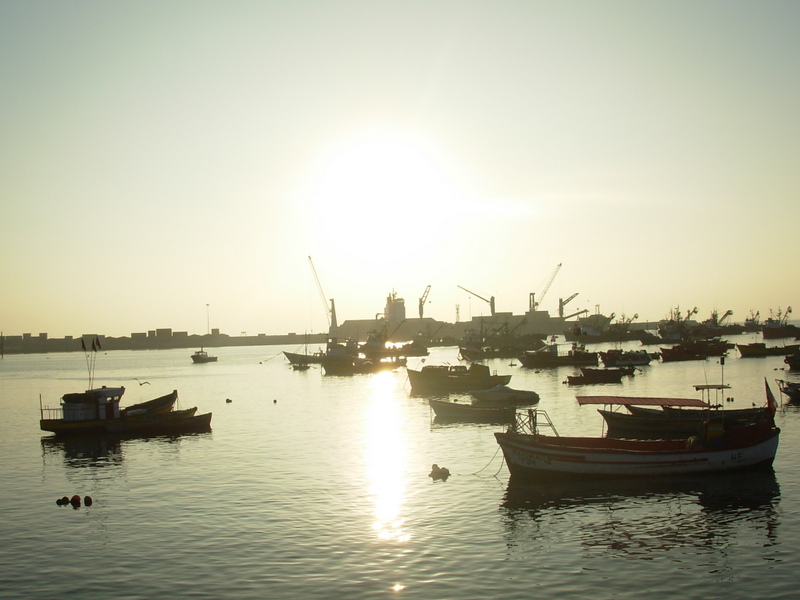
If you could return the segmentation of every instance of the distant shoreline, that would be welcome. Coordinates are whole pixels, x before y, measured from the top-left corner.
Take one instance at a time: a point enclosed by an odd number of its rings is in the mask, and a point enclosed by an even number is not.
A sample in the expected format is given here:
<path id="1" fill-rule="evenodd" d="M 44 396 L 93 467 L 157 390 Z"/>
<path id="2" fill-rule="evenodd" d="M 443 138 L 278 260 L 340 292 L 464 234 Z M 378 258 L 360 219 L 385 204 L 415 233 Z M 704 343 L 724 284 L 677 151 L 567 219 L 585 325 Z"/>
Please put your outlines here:
<path id="1" fill-rule="evenodd" d="M 254 336 L 231 336 L 217 332 L 204 335 L 190 335 L 169 330 L 159 330 L 151 334 L 128 337 L 109 337 L 99 334 L 86 334 L 78 337 L 50 338 L 43 334 L 39 335 L 4 336 L 2 342 L 2 352 L 7 355 L 22 354 L 35 354 L 65 352 L 81 352 L 85 349 L 92 351 L 92 343 L 97 351 L 123 350 L 151 350 L 185 348 L 209 348 L 241 346 L 292 345 L 327 343 L 327 333 L 317 334 L 300 334 L 292 333 L 276 335 L 261 334 Z"/>

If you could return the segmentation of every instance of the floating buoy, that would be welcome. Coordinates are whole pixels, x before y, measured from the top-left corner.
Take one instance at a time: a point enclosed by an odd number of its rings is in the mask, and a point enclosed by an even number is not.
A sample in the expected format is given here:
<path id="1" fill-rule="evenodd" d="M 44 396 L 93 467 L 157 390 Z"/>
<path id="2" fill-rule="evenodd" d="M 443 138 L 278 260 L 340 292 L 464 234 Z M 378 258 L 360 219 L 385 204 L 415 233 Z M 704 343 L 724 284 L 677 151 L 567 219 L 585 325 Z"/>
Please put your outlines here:
<path id="1" fill-rule="evenodd" d="M 70 500 L 70 504 L 72 504 L 72 506 L 76 508 L 80 506 L 81 504 L 81 497 L 77 494 L 72 496 Z"/>
<path id="2" fill-rule="evenodd" d="M 88 495 L 84 497 L 84 503 L 86 506 L 90 506 L 93 504 L 93 500 L 90 495 L 89 497 Z"/>
<path id="3" fill-rule="evenodd" d="M 68 499 L 65 495 L 64 497 L 57 499 L 56 502 L 57 505 L 62 506 L 69 504 L 70 502 L 69 497 Z"/>
<path id="4" fill-rule="evenodd" d="M 273 402 L 275 404 L 277 404 L 277 399 L 274 399 Z"/>
<path id="5" fill-rule="evenodd" d="M 445 467 L 440 467 L 436 464 L 433 464 L 431 471 L 428 476 L 435 480 L 440 480 L 444 481 L 448 478 L 450 474 L 449 470 Z"/>
<path id="6" fill-rule="evenodd" d="M 226 403 L 232 403 L 232 400 L 229 398 L 227 398 L 226 401 Z"/>

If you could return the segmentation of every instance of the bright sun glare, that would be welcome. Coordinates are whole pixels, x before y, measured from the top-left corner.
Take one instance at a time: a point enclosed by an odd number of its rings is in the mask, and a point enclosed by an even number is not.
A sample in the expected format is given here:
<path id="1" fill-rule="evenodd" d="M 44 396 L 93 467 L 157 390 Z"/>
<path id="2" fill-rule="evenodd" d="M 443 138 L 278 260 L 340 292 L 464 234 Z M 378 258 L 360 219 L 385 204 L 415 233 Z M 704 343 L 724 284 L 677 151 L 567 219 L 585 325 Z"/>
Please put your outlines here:
<path id="1" fill-rule="evenodd" d="M 409 256 L 409 251 L 416 252 L 430 251 L 437 238 L 436 229 L 456 215 L 462 203 L 457 185 L 451 177 L 452 170 L 434 145 L 420 137 L 402 132 L 381 130 L 360 133 L 338 141 L 323 154 L 308 200 L 320 235 L 326 239 L 326 247 L 353 254 L 363 261 L 365 248 L 379 249 L 384 255 L 373 258 L 385 266 L 387 259 L 418 258 L 422 256 Z M 420 230 L 422 225 L 428 234 L 425 241 L 396 248 L 396 256 L 391 256 L 393 242 Z M 358 240 L 358 244 L 353 244 L 347 240 Z"/>

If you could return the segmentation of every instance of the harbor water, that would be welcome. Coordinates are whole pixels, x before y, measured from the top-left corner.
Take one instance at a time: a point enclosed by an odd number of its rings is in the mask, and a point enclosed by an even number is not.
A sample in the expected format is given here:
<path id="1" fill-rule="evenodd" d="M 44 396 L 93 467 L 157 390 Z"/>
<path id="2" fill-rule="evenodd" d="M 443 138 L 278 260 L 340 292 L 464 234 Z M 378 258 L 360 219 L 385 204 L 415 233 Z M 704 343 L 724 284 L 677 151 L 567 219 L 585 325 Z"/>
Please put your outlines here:
<path id="1" fill-rule="evenodd" d="M 4 500 L 0 530 L 0 597 L 31 600 L 73 597 L 88 599 L 187 598 L 199 599 L 328 598 L 500 599 L 557 598 L 795 598 L 800 549 L 800 409 L 785 406 L 775 416 L 782 433 L 773 472 L 737 476 L 626 482 L 512 485 L 493 435 L 503 427 L 490 424 L 441 424 L 434 421 L 426 396 L 411 393 L 405 369 L 378 374 L 331 378 L 317 368 L 293 372 L 281 352 L 295 347 L 234 347 L 209 350 L 219 362 L 195 365 L 186 350 L 97 352 L 95 385 L 126 386 L 123 407 L 178 390 L 180 407 L 213 413 L 212 432 L 174 437 L 57 439 L 39 429 L 39 405 L 57 406 L 62 394 L 87 389 L 87 357 L 82 353 L 5 356 L 0 362 L 0 486 Z M 509 359 L 487 361 L 493 371 L 512 374 L 511 388 L 535 390 L 560 435 L 602 435 L 604 422 L 593 406 L 578 407 L 576 394 L 699 397 L 693 384 L 728 382 L 726 407 L 742 408 L 765 403 L 765 378 L 781 401 L 775 379 L 800 380 L 800 374 L 786 370 L 782 357 L 741 359 L 734 348 L 722 367 L 718 359 L 652 364 L 619 385 L 571 387 L 562 382 L 576 369 L 531 370 Z M 425 364 L 458 363 L 457 348 L 433 348 Z M 58 506 L 55 499 L 76 494 L 93 498 L 92 506 Z M 451 470 L 447 481 L 434 481 L 428 476 L 433 462 Z M 729 338 L 743 344 L 754 340 L 752 334 Z"/>

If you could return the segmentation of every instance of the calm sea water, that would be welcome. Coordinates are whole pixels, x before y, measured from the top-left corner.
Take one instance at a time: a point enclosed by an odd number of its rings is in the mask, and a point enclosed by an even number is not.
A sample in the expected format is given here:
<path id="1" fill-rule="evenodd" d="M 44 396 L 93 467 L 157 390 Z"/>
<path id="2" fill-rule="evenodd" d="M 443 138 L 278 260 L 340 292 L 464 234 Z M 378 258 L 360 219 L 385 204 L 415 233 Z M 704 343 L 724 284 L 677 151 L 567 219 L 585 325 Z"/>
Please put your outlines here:
<path id="1" fill-rule="evenodd" d="M 81 353 L 5 357 L 0 363 L 0 485 L 5 499 L 0 524 L 0 598 L 50 599 L 74 594 L 81 598 L 433 598 L 642 598 L 794 598 L 800 554 L 800 412 L 790 407 L 776 415 L 782 433 L 774 474 L 631 483 L 511 486 L 493 435 L 499 426 L 433 423 L 426 397 L 411 394 L 404 369 L 377 375 L 330 378 L 317 369 L 294 373 L 280 354 L 282 347 L 213 349 L 220 362 L 194 366 L 186 350 L 98 353 L 95 383 L 126 386 L 125 405 L 178 389 L 182 406 L 213 412 L 212 433 L 168 438 L 56 442 L 38 429 L 39 403 L 56 406 L 61 395 L 87 388 L 87 358 Z M 513 374 L 511 387 L 535 390 L 562 435 L 600 435 L 603 421 L 592 406 L 578 407 L 575 397 L 580 392 L 696 397 L 692 384 L 730 382 L 734 408 L 764 403 L 764 377 L 779 396 L 774 378 L 800 380 L 800 375 L 783 370 L 782 358 L 740 359 L 734 349 L 722 370 L 717 360 L 654 364 L 620 386 L 570 388 L 562 383 L 572 368 L 535 372 L 499 360 L 488 363 L 496 372 Z M 75 494 L 93 496 L 93 507 L 57 507 L 55 499 Z M 457 362 L 456 348 L 438 348 L 426 359 L 428 363 Z M 446 483 L 428 478 L 432 462 L 451 469 Z"/>

